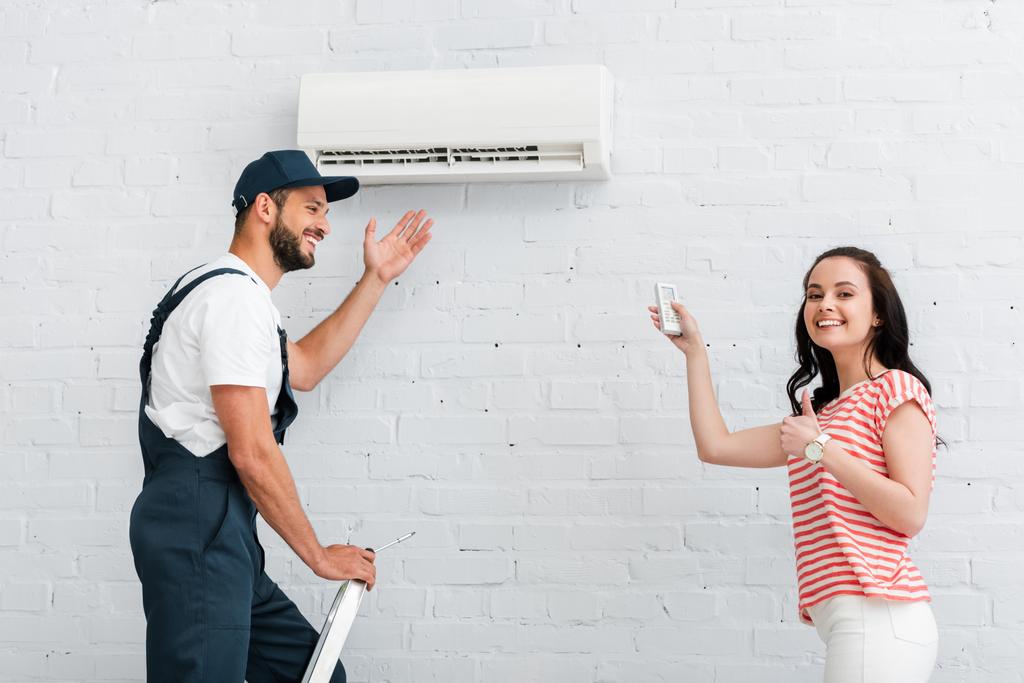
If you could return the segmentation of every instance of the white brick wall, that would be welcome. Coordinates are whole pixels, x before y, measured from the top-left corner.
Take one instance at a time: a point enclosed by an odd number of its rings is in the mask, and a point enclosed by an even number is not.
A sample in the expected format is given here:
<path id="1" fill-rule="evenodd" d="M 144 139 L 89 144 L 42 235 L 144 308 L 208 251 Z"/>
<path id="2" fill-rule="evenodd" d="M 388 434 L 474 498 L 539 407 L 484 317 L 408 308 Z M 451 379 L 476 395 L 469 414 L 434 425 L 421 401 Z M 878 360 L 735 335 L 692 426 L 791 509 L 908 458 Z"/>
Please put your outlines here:
<path id="1" fill-rule="evenodd" d="M 415 528 L 415 539 L 379 557 L 380 586 L 367 600 L 346 656 L 351 681 L 819 681 L 822 649 L 812 630 L 798 624 L 784 473 L 705 468 L 696 460 L 687 425 L 682 358 L 649 327 L 644 310 L 654 280 L 675 281 L 704 328 L 727 421 L 736 428 L 781 418 L 799 279 L 816 252 L 846 242 L 876 250 L 894 272 L 913 323 L 915 357 L 933 382 L 943 437 L 932 515 L 913 548 L 933 591 L 942 638 L 935 681 L 1019 681 L 1024 665 L 1024 451 L 1018 428 L 1024 390 L 1024 204 L 1024 6 L 1011 0 L 524 0 L 337 0 L 230 2 L 223 0 L 5 0 L 0 15 L 0 680 L 142 681 L 144 620 L 127 541 L 127 514 L 142 479 L 135 430 L 137 356 L 150 310 L 173 276 L 224 251 L 232 228 L 227 196 L 243 164 L 268 149 L 293 146 L 298 78 L 304 72 L 606 63 L 616 77 L 614 177 L 610 182 L 370 188 L 332 211 L 333 233 L 315 270 L 287 277 L 274 295 L 296 337 L 336 304 L 358 276 L 360 231 L 371 214 L 387 226 L 407 208 L 426 207 L 437 218 L 436 240 L 385 297 L 357 347 L 324 384 L 306 397 L 286 450 L 310 514 L 323 540 L 373 545 Z M 334 590 L 319 582 L 265 526 L 271 573 L 318 623 Z"/>

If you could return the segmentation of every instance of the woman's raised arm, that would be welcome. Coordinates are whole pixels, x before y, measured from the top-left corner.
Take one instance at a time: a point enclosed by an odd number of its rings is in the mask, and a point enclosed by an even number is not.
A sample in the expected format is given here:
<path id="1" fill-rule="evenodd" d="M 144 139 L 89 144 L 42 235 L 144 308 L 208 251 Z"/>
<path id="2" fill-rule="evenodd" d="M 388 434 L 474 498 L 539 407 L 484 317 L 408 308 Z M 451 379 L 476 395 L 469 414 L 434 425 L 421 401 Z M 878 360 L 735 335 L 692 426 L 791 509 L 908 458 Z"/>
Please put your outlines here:
<path id="1" fill-rule="evenodd" d="M 672 302 L 673 308 L 680 317 L 681 335 L 666 335 L 669 340 L 684 353 L 686 359 L 690 420 L 699 458 L 704 462 L 719 465 L 761 468 L 784 466 L 788 458 L 780 446 L 780 424 L 771 424 L 730 433 L 722 417 L 713 389 L 707 352 L 696 321 L 680 302 Z M 660 316 L 655 306 L 649 308 L 653 324 L 660 331 Z"/>

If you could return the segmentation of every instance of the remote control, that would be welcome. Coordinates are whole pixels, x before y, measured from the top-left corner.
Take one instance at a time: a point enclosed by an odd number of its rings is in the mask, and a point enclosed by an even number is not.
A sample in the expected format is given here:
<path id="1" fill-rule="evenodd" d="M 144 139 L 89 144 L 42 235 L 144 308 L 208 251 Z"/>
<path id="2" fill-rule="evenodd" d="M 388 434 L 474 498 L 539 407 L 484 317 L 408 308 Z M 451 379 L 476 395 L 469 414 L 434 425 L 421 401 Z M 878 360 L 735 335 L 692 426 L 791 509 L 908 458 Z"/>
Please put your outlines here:
<path id="1" fill-rule="evenodd" d="M 660 316 L 662 333 L 669 335 L 677 336 L 682 334 L 680 317 L 671 306 L 671 302 L 677 298 L 677 294 L 675 285 L 664 283 L 657 283 L 655 288 L 656 300 L 656 305 Z"/>

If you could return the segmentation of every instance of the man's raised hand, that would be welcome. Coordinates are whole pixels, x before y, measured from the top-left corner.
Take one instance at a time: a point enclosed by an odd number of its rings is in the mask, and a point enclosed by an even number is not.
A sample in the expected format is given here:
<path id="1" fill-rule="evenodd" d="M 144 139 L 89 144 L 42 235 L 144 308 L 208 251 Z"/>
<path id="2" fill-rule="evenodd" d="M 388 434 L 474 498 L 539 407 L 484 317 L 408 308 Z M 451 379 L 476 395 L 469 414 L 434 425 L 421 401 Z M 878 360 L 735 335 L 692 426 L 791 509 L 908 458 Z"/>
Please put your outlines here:
<path id="1" fill-rule="evenodd" d="M 364 264 L 367 272 L 376 276 L 381 282 L 386 284 L 401 275 L 431 239 L 430 230 L 433 224 L 433 219 L 426 219 L 426 212 L 422 210 L 415 212 L 410 210 L 406 212 L 391 231 L 380 241 L 376 241 L 376 218 L 371 218 L 365 230 L 364 247 Z"/>

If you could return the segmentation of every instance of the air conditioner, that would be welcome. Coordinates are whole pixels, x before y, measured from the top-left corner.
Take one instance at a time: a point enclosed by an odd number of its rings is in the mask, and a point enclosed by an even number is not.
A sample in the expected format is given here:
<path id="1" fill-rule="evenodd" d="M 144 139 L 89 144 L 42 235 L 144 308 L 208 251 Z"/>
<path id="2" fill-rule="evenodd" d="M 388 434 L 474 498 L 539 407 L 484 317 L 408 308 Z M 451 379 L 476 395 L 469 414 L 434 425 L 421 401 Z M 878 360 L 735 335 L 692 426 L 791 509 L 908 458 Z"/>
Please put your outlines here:
<path id="1" fill-rule="evenodd" d="M 525 68 L 309 74 L 301 78 L 298 112 L 298 146 L 307 152 L 322 174 L 357 176 L 363 184 L 605 179 L 610 173 L 612 78 L 604 66 L 550 66 Z"/>

